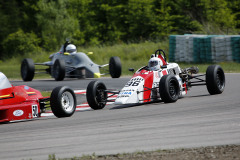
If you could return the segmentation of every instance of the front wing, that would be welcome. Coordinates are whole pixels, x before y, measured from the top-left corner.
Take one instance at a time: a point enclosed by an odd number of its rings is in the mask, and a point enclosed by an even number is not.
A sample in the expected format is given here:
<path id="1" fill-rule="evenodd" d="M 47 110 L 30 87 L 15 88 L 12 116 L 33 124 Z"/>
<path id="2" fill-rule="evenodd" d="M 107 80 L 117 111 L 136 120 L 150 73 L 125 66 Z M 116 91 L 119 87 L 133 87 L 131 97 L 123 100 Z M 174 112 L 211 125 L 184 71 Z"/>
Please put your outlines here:
<path id="1" fill-rule="evenodd" d="M 27 102 L 22 103 L 18 104 L 15 104 L 3 106 L 0 106 L 0 122 L 18 121 L 21 120 L 27 120 L 39 117 L 41 112 L 39 103 L 36 102 L 38 101 L 29 101 Z"/>

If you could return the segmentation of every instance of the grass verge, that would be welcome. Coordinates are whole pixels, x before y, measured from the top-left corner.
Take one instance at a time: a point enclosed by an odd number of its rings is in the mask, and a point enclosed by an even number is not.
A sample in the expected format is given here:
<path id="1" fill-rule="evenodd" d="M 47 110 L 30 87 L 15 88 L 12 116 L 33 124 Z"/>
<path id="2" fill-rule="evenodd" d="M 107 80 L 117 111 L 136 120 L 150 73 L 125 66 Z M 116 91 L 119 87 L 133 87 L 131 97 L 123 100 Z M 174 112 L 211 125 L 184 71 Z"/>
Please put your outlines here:
<path id="1" fill-rule="evenodd" d="M 42 96 L 45 97 L 50 97 L 51 93 L 51 91 L 41 91 Z"/>
<path id="2" fill-rule="evenodd" d="M 100 65 L 109 63 L 110 56 L 119 56 L 121 60 L 122 66 L 122 75 L 132 75 L 132 72 L 128 72 L 128 68 L 134 68 L 135 70 L 147 64 L 151 54 L 153 54 L 156 50 L 160 48 L 166 51 L 168 57 L 168 40 L 156 43 L 148 41 L 138 44 L 117 44 L 113 46 L 103 46 L 99 47 L 95 46 L 87 48 L 78 48 L 78 51 L 85 52 L 83 53 L 93 52 L 93 55 L 89 55 L 93 62 Z M 20 55 L 4 61 L 0 61 L 0 71 L 4 73 L 9 79 L 21 79 L 20 73 L 20 69 L 21 61 L 25 58 L 32 58 L 35 62 L 39 63 L 49 61 L 48 56 L 54 52 L 42 52 L 40 53 L 35 53 L 23 55 Z M 240 63 L 228 62 L 218 63 L 221 65 L 225 72 L 235 72 L 240 73 Z M 194 66 L 198 66 L 201 73 L 205 73 L 207 66 L 212 64 L 197 64 L 179 63 L 180 67 L 182 68 Z M 38 74 L 33 78 L 50 78 L 50 75 L 44 74 Z"/>

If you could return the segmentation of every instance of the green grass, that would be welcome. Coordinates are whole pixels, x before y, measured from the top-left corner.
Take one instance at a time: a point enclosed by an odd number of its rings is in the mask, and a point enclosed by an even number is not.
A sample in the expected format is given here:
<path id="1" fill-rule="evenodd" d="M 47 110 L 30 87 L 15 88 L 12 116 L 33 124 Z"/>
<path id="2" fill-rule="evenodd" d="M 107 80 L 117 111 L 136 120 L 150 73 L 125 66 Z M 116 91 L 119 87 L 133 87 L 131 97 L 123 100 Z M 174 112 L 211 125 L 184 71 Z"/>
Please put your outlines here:
<path id="1" fill-rule="evenodd" d="M 50 91 L 41 91 L 42 96 L 45 97 L 50 97 L 51 93 Z"/>
<path id="2" fill-rule="evenodd" d="M 221 62 L 216 64 L 220 65 L 222 67 L 225 73 L 240 73 L 240 63 L 230 62 Z M 209 65 L 213 65 L 214 63 L 199 64 L 185 63 L 179 63 L 179 65 L 181 68 L 185 68 L 193 66 L 197 66 L 199 68 L 199 72 L 201 73 L 205 73 L 207 68 Z"/>
<path id="3" fill-rule="evenodd" d="M 134 68 L 135 70 L 147 64 L 151 54 L 153 54 L 158 48 L 165 50 L 168 56 L 168 40 L 156 43 L 148 41 L 138 44 L 117 44 L 113 46 L 95 46 L 84 48 L 78 47 L 78 51 L 85 52 L 83 53 L 93 52 L 93 55 L 89 55 L 92 61 L 100 65 L 109 63 L 110 56 L 119 56 L 121 60 L 122 66 L 122 75 L 132 75 L 132 72 L 128 72 L 128 68 Z M 42 52 L 23 55 L 19 55 L 8 60 L 0 61 L 0 71 L 4 73 L 9 79 L 21 79 L 20 73 L 20 69 L 21 61 L 25 58 L 32 58 L 36 62 L 40 63 L 42 62 L 49 61 L 48 56 L 56 51 L 51 52 Z M 228 62 L 218 63 L 221 65 L 225 72 L 240 72 L 240 63 Z M 200 71 L 204 73 L 206 70 L 207 66 L 212 64 L 196 64 L 180 63 L 180 67 L 183 68 L 193 66 L 198 66 Z M 33 78 L 50 78 L 50 75 L 42 74 L 38 74 Z"/>

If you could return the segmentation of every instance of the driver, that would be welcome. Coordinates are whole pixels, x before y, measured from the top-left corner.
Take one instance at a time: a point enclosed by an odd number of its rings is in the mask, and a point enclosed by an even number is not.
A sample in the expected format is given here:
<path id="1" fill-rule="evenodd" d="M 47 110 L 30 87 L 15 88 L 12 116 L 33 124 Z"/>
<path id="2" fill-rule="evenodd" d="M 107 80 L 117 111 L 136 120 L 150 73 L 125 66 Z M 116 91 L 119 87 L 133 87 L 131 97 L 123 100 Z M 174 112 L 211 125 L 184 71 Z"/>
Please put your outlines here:
<path id="1" fill-rule="evenodd" d="M 72 44 L 68 44 L 66 48 L 66 52 L 70 53 L 70 54 L 78 52 L 77 51 L 76 46 Z"/>
<path id="2" fill-rule="evenodd" d="M 149 61 L 148 64 L 149 70 L 151 71 L 155 71 L 160 69 L 163 64 L 162 60 L 160 58 L 153 56 L 155 57 L 152 56 Z"/>
<path id="3" fill-rule="evenodd" d="M 12 87 L 11 83 L 9 81 L 5 75 L 1 72 L 0 73 L 0 89 L 3 89 Z"/>

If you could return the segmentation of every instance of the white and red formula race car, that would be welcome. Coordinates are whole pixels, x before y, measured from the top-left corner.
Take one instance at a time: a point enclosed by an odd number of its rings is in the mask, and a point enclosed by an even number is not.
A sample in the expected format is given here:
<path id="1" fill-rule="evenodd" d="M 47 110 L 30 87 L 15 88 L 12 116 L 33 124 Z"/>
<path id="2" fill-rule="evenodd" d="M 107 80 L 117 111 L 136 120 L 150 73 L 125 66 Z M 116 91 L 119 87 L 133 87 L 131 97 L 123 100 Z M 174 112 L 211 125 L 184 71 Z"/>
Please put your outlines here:
<path id="1" fill-rule="evenodd" d="M 104 108 L 107 102 L 110 102 L 109 98 L 118 95 L 114 103 L 118 105 L 127 104 L 133 104 L 144 103 L 154 101 L 162 101 L 166 103 L 170 103 L 175 102 L 181 97 L 187 94 L 189 89 L 194 86 L 206 85 L 208 92 L 212 95 L 216 94 L 220 94 L 224 91 L 225 85 L 225 75 L 223 69 L 218 65 L 210 65 L 207 69 L 205 74 L 198 74 L 198 67 L 193 67 L 181 69 L 177 63 L 166 63 L 166 54 L 162 49 L 158 49 L 151 57 L 149 61 L 148 65 L 141 68 L 136 71 L 133 76 L 126 84 L 121 91 L 114 91 L 108 90 L 103 82 L 97 81 L 92 81 L 88 84 L 86 97 L 90 107 L 95 110 Z M 129 69 L 130 71 L 134 71 L 134 69 Z"/>
<path id="2" fill-rule="evenodd" d="M 40 117 L 42 113 L 44 113 L 46 108 L 50 106 L 53 113 L 57 118 L 64 117 L 68 117 L 72 116 L 76 109 L 76 97 L 74 92 L 71 88 L 64 86 L 56 87 L 52 92 L 50 97 L 43 97 L 40 91 L 34 89 L 25 85 L 17 86 L 13 86 L 2 72 L 0 72 L 0 122 L 12 122 L 21 120 L 25 120 L 34 119 Z"/>

